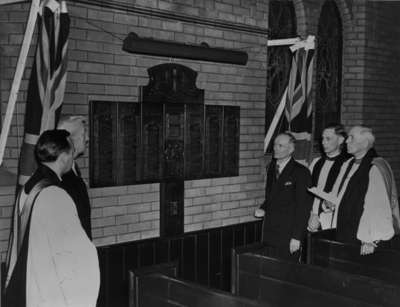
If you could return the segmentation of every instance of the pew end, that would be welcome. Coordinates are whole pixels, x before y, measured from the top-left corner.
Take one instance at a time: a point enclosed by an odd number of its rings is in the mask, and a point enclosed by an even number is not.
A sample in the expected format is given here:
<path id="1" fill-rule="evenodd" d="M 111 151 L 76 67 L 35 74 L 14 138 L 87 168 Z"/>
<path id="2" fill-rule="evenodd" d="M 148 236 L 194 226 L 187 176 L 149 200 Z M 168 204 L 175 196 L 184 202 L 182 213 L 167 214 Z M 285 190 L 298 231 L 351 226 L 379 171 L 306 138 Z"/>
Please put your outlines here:
<path id="1" fill-rule="evenodd" d="M 178 277 L 178 261 L 174 261 L 172 262 L 163 263 L 155 265 L 142 267 L 134 270 L 129 270 L 128 273 L 129 292 L 128 297 L 129 302 L 128 305 L 130 307 L 139 307 L 140 296 L 140 290 L 139 288 L 141 284 L 141 279 L 145 277 L 153 274 L 158 273 L 171 277 Z"/>

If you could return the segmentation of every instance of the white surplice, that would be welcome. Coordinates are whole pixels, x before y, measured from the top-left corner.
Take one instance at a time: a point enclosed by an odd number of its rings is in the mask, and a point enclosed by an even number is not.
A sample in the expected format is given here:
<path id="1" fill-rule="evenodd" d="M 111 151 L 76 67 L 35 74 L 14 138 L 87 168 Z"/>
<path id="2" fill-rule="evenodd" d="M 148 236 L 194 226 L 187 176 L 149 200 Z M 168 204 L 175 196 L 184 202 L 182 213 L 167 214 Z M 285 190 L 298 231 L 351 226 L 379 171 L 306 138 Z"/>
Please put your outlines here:
<path id="1" fill-rule="evenodd" d="M 320 174 L 318 178 L 317 186 L 322 190 L 324 189 L 330 171 L 334 163 L 334 161 L 329 160 L 325 160 L 325 161 L 321 169 Z M 331 210 L 327 210 L 322 204 L 322 211 L 319 215 L 319 219 L 321 226 L 322 230 L 329 229 L 333 227 L 332 222 L 333 224 L 333 213 Z M 318 215 L 321 202 L 321 198 L 315 197 L 313 203 L 312 212 L 317 215 Z M 315 158 L 310 165 L 310 172 L 312 173 L 316 163 L 320 158 Z"/>
<path id="2" fill-rule="evenodd" d="M 389 200 L 383 177 L 378 168 L 373 164 L 369 172 L 369 184 L 364 199 L 364 205 L 357 232 L 357 237 L 360 241 L 369 243 L 382 240 L 388 240 L 392 238 L 394 234 L 391 206 Z M 344 163 L 339 174 L 338 179 L 335 184 L 332 192 L 341 200 L 347 188 L 350 179 L 358 169 L 359 164 L 354 163 L 348 175 L 344 180 L 344 183 L 339 192 L 339 187 L 347 168 L 349 164 L 354 158 L 352 158 Z M 336 228 L 337 220 L 337 214 L 340 208 L 336 208 L 333 223 L 334 228 Z"/>
<path id="3" fill-rule="evenodd" d="M 27 307 L 95 307 L 98 295 L 100 282 L 99 264 L 96 248 L 87 236 L 80 223 L 75 206 L 71 197 L 61 188 L 54 186 L 46 187 L 39 195 L 33 209 L 30 227 L 27 267 Z"/>

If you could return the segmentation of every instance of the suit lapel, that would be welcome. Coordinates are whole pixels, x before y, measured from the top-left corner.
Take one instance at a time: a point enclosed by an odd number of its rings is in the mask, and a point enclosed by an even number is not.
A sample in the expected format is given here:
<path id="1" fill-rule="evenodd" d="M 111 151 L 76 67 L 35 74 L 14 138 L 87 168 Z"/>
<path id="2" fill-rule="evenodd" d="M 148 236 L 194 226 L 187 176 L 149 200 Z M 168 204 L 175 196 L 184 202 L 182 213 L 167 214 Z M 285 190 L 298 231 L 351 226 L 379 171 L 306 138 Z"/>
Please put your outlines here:
<path id="1" fill-rule="evenodd" d="M 294 158 L 291 158 L 281 173 L 278 179 L 278 184 L 282 184 L 286 182 L 289 178 L 291 174 L 294 167 L 295 163 L 293 159 Z"/>
<path id="2" fill-rule="evenodd" d="M 294 167 L 295 162 L 294 162 L 293 158 L 291 158 L 283 170 L 278 178 L 274 183 L 271 190 L 271 199 L 275 198 L 280 192 L 281 194 L 281 189 L 284 185 L 289 179 Z"/>

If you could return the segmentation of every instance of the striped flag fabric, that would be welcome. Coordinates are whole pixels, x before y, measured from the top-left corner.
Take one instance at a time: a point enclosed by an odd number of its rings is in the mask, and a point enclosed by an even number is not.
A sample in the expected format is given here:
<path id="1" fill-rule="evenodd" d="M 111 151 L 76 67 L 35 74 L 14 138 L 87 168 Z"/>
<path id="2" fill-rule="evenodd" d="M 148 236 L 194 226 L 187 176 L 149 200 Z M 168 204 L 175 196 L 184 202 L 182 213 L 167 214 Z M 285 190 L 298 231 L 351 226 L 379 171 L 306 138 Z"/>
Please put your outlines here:
<path id="1" fill-rule="evenodd" d="M 36 169 L 36 163 L 34 157 L 34 147 L 40 134 L 44 131 L 50 129 L 54 129 L 59 118 L 64 97 L 67 74 L 67 50 L 70 21 L 66 5 L 66 1 L 43 0 L 39 11 L 38 22 L 38 39 L 34 61 L 29 82 L 25 114 L 25 122 L 24 139 L 21 151 L 19 163 L 19 174 L 18 181 L 20 185 L 23 185 Z"/>
<path id="2" fill-rule="evenodd" d="M 311 136 L 312 132 L 312 103 L 311 96 L 314 52 L 314 48 L 310 48 L 306 45 L 294 50 L 287 91 L 285 109 L 285 119 L 288 125 L 288 129 L 296 139 L 296 150 L 294 156 L 296 160 L 307 161 L 310 159 L 312 150 L 312 140 Z"/>

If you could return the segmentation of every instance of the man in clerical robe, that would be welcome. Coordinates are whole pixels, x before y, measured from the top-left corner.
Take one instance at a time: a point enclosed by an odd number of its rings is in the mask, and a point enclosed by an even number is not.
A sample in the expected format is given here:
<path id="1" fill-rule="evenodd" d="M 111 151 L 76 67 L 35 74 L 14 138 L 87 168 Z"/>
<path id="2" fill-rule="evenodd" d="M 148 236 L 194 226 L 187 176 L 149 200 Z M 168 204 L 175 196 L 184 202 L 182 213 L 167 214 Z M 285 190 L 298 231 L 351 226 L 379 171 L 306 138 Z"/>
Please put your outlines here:
<path id="1" fill-rule="evenodd" d="M 86 184 L 81 176 L 80 170 L 76 160 L 84 154 L 88 141 L 88 135 L 86 125 L 86 118 L 83 116 L 70 116 L 61 118 L 57 127 L 59 129 L 66 129 L 70 134 L 70 139 L 74 146 L 74 161 L 71 170 L 70 170 L 62 176 L 62 183 L 61 181 L 62 188 L 66 190 L 73 200 L 76 206 L 79 218 L 84 229 L 90 239 L 92 239 L 91 218 L 91 207 Z"/>
<path id="2" fill-rule="evenodd" d="M 343 163 L 351 157 L 346 151 L 344 147 L 347 136 L 343 125 L 339 124 L 330 124 L 323 130 L 321 143 L 324 154 L 313 160 L 310 165 L 310 169 L 312 176 L 312 185 L 328 193 L 331 192 L 340 172 Z M 315 196 L 312 209 L 308 223 L 308 230 L 312 232 L 333 228 L 333 211 L 325 206 L 323 199 Z"/>
<path id="3" fill-rule="evenodd" d="M 353 157 L 344 163 L 333 191 L 338 196 L 339 204 L 335 211 L 334 222 L 336 226 L 336 235 L 337 240 L 345 243 L 357 244 L 361 244 L 360 254 L 364 255 L 373 253 L 378 245 L 387 245 L 388 241 L 393 237 L 395 228 L 398 228 L 398 207 L 397 198 L 395 201 L 392 193 L 396 191 L 389 190 L 389 186 L 395 186 L 393 174 L 388 163 L 382 158 L 378 156 L 374 148 L 375 138 L 370 128 L 359 126 L 355 126 L 350 131 L 346 142 L 347 150 Z"/>
<path id="4" fill-rule="evenodd" d="M 95 307 L 98 295 L 100 279 L 98 258 L 96 249 L 86 234 L 80 223 L 75 205 L 69 195 L 60 186 L 61 176 L 70 170 L 73 162 L 73 154 L 74 150 L 67 131 L 63 130 L 50 130 L 42 133 L 35 147 L 35 156 L 38 163 L 38 169 L 21 189 L 16 202 L 8 255 L 5 294 L 5 307 L 65 307 L 69 306 L 80 307 Z"/>

